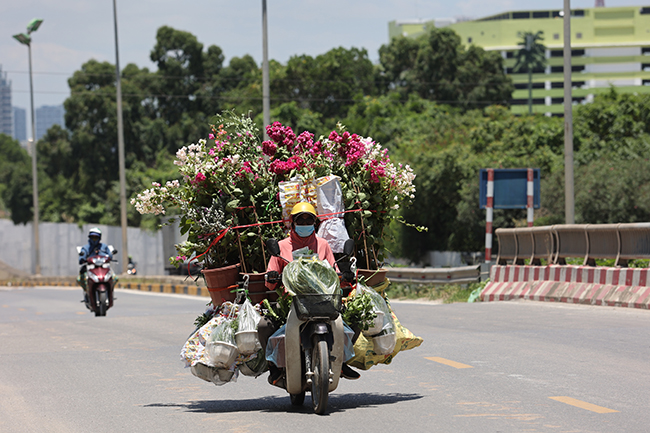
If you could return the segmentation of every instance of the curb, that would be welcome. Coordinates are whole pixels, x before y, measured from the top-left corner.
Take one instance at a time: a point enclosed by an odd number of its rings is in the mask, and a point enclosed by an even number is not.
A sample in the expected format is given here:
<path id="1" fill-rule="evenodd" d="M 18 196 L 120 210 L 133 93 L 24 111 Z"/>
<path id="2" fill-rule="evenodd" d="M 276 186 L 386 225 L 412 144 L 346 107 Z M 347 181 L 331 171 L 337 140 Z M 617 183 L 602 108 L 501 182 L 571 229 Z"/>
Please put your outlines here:
<path id="1" fill-rule="evenodd" d="M 157 293 L 181 294 L 211 298 L 207 287 L 192 285 L 169 284 L 155 283 L 139 283 L 118 281 L 115 288 L 121 289 L 134 290 Z M 75 280 L 52 280 L 0 280 L 0 286 L 15 287 L 57 286 L 74 287 L 78 286 Z"/>
<path id="2" fill-rule="evenodd" d="M 482 291 L 480 297 L 482 301 L 500 301 L 520 299 L 549 302 L 561 302 L 578 304 L 597 305 L 645 309 L 650 309 L 650 268 L 619 268 L 560 265 L 541 266 L 497 265 L 492 267 L 491 280 Z"/>

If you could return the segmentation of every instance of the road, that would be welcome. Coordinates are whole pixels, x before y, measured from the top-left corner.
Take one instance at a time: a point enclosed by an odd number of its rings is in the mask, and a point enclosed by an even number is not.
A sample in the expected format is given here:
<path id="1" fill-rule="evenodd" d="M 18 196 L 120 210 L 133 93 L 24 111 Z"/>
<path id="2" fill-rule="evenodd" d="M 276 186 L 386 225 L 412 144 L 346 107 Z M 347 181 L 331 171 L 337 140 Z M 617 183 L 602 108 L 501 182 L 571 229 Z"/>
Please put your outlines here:
<path id="1" fill-rule="evenodd" d="M 294 433 L 309 431 L 478 432 L 648 432 L 650 423 L 650 311 L 534 302 L 504 302 L 442 305 L 438 304 L 393 302 L 393 308 L 404 325 L 425 341 L 419 348 L 400 353 L 390 365 L 381 365 L 364 372 L 358 381 L 343 381 L 331 397 L 328 414 L 320 416 L 312 414 L 309 395 L 303 408 L 292 408 L 287 393 L 266 383 L 266 374 L 257 379 L 241 376 L 237 382 L 218 387 L 195 378 L 182 364 L 178 355 L 197 315 L 203 310 L 206 298 L 117 290 L 115 306 L 103 318 L 96 318 L 84 309 L 79 288 L 0 288 L 0 433 L 51 432 L 271 432 Z"/>

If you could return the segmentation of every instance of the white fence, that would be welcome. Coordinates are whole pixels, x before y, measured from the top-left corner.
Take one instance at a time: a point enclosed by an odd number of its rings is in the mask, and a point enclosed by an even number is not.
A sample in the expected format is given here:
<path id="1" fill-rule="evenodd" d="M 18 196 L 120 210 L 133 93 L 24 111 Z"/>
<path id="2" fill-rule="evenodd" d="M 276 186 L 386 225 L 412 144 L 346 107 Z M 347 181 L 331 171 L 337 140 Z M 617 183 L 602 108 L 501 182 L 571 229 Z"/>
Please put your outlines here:
<path id="1" fill-rule="evenodd" d="M 95 225 L 85 225 L 80 228 L 76 224 L 60 223 L 39 223 L 41 274 L 45 276 L 69 276 L 77 274 L 79 267 L 76 246 L 84 245 L 87 241 L 87 234 L 90 227 L 96 226 L 102 230 L 102 242 L 112 245 L 119 251 L 115 258 L 121 263 L 114 268 L 121 271 L 122 261 L 128 260 L 123 255 L 121 227 L 117 226 Z M 35 254 L 33 248 L 33 231 L 32 224 L 22 225 L 14 225 L 11 220 L 0 219 L 0 260 L 13 268 L 30 273 L 34 272 Z M 136 228 L 128 228 L 127 233 L 129 254 L 137 264 L 138 275 L 165 275 L 164 266 L 168 258 L 163 256 L 163 238 L 161 232 L 152 233 Z"/>

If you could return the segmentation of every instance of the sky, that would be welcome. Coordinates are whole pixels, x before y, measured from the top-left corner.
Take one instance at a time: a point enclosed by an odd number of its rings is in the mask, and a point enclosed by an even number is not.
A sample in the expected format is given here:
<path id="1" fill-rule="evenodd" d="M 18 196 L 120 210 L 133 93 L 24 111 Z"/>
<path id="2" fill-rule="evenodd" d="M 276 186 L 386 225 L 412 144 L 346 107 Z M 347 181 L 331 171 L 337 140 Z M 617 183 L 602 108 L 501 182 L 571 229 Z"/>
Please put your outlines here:
<path id="1" fill-rule="evenodd" d="M 26 109 L 29 123 L 29 72 L 27 47 L 17 42 L 11 35 L 26 32 L 26 25 L 34 18 L 44 19 L 43 24 L 32 36 L 32 62 L 35 108 L 45 105 L 60 105 L 69 95 L 67 79 L 91 58 L 116 64 L 113 0 L 8 0 L 0 3 L 0 67 L 12 84 L 12 105 Z M 377 63 L 380 46 L 388 43 L 388 22 L 395 20 L 449 18 L 459 17 L 478 18 L 512 10 L 563 9 L 563 0 L 460 0 L 267 0 L 269 58 L 285 64 L 294 54 L 316 56 L 337 47 L 366 49 L 371 60 Z M 157 28 L 165 25 L 194 34 L 204 46 L 217 45 L 223 50 L 227 63 L 232 58 L 250 54 L 260 65 L 262 60 L 262 1 L 194 0 L 115 0 L 117 8 L 119 62 L 122 69 L 129 63 L 156 70 L 148 55 L 154 46 Z M 604 0 L 607 7 L 650 5 L 650 0 Z M 572 0 L 572 9 L 594 7 L 594 0 Z"/>

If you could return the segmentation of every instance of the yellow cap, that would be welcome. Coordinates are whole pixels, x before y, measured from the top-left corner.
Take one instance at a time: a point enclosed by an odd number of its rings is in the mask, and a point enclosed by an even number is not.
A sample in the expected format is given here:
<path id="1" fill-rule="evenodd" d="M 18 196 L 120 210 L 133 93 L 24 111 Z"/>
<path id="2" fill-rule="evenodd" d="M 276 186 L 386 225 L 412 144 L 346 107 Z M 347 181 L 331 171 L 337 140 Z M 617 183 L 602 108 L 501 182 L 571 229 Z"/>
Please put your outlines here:
<path id="1" fill-rule="evenodd" d="M 300 213 L 305 213 L 303 212 L 309 213 L 317 217 L 317 214 L 315 209 L 310 203 L 306 202 L 300 202 L 295 205 L 294 206 L 291 211 L 291 215 L 296 215 Z"/>

